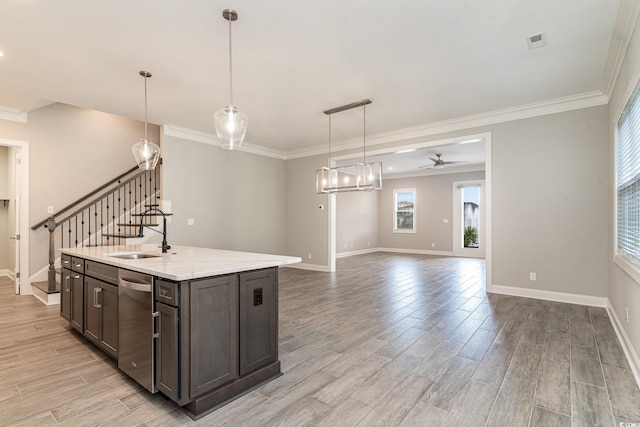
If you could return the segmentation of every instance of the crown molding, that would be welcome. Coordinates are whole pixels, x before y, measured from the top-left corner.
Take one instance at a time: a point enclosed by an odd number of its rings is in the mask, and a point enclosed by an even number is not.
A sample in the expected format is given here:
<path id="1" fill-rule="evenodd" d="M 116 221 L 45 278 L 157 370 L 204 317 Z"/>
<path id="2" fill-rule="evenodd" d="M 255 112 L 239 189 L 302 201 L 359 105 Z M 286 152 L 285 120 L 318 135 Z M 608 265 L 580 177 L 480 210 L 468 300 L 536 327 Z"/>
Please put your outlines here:
<path id="1" fill-rule="evenodd" d="M 628 47 L 634 32 L 637 20 L 640 13 L 640 3 L 636 0 L 621 0 L 614 26 L 608 58 L 605 68 L 602 86 L 604 93 L 607 97 L 611 97 L 614 88 L 627 52 Z"/>
<path id="2" fill-rule="evenodd" d="M 608 104 L 609 98 L 601 90 L 584 93 L 515 107 L 428 124 L 375 135 L 367 136 L 367 146 L 371 146 L 402 141 L 445 133 L 460 130 L 546 115 L 603 105 Z M 324 145 L 286 152 L 286 160 L 328 153 L 328 146 Z M 342 142 L 332 143 L 332 152 L 362 148 L 362 139 L 352 139 Z"/>
<path id="3" fill-rule="evenodd" d="M 14 108 L 4 106 L 0 106 L 0 120 L 4 120 L 16 122 L 21 123 L 27 123 L 28 117 L 28 113 L 24 112 Z"/>
<path id="4" fill-rule="evenodd" d="M 163 135 L 174 137 L 191 141 L 203 143 L 220 147 L 219 139 L 211 133 L 204 132 L 182 127 L 173 125 L 163 125 L 162 128 Z M 238 151 L 250 153 L 282 160 L 286 160 L 286 153 L 266 147 L 244 142 Z"/>

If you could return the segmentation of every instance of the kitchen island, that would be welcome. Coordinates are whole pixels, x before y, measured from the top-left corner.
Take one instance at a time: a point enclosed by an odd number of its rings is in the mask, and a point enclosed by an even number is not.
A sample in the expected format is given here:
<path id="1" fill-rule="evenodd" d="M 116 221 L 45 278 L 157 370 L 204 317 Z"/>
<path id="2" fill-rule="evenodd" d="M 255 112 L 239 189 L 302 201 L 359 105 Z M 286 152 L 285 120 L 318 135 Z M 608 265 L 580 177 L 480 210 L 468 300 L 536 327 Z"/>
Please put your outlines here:
<path id="1" fill-rule="evenodd" d="M 264 382 L 280 375 L 280 363 L 278 359 L 278 267 L 302 261 L 295 257 L 239 252 L 181 246 L 175 246 L 164 255 L 156 245 L 146 244 L 129 246 L 110 246 L 61 249 L 62 271 L 61 314 L 73 327 L 118 361 L 118 367 L 153 393 L 160 392 L 178 404 L 187 414 L 196 419 Z"/>

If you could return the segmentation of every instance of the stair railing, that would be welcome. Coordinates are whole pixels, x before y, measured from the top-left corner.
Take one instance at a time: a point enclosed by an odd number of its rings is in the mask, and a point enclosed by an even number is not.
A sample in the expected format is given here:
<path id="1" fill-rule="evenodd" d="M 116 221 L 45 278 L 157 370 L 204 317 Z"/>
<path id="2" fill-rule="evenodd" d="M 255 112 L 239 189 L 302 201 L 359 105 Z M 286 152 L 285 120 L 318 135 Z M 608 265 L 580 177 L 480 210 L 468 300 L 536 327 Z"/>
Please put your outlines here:
<path id="1" fill-rule="evenodd" d="M 160 170 L 162 158 L 157 168 L 151 171 L 140 171 L 137 166 L 118 176 L 70 204 L 54 214 L 31 227 L 33 231 L 45 226 L 49 230 L 48 279 L 48 290 L 52 292 L 56 289 L 55 270 L 56 248 L 91 246 L 100 246 L 121 244 L 125 238 L 136 237 L 139 223 L 145 219 L 140 215 L 147 208 L 158 205 L 160 198 Z M 60 241 L 57 245 L 54 235 L 55 230 L 60 230 Z M 56 219 L 64 216 L 60 221 Z"/>

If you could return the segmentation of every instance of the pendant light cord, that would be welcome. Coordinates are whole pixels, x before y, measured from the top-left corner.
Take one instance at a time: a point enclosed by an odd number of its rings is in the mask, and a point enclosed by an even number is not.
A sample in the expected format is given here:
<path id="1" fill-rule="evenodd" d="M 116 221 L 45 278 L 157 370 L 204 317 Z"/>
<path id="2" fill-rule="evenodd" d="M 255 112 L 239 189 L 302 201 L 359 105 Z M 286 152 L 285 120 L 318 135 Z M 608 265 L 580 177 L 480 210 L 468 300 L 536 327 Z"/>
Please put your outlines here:
<path id="1" fill-rule="evenodd" d="M 229 69 L 230 91 L 230 105 L 233 106 L 233 93 L 232 72 L 232 33 L 231 26 L 232 22 L 231 15 L 228 20 L 229 22 Z"/>
<path id="2" fill-rule="evenodd" d="M 147 78 L 148 78 L 147 74 L 144 75 L 145 93 L 145 142 L 148 141 L 148 131 L 147 133 L 148 127 L 148 118 L 147 97 Z"/>
<path id="3" fill-rule="evenodd" d="M 366 105 L 367 104 L 363 105 L 363 163 L 366 164 Z"/>
<path id="4" fill-rule="evenodd" d="M 331 115 L 329 115 L 329 148 L 328 167 L 330 168 L 332 167 L 331 160 L 331 142 L 332 138 L 331 131 Z"/>

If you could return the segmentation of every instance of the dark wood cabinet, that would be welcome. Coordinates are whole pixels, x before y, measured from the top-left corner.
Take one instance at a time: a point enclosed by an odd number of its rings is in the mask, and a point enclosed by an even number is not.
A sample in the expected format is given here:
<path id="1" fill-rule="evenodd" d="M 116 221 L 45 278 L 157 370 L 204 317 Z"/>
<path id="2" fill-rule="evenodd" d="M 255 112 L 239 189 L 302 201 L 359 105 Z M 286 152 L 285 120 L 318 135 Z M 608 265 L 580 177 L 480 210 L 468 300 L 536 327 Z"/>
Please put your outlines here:
<path id="1" fill-rule="evenodd" d="M 116 286 L 96 279 L 92 277 L 85 276 L 85 336 L 105 350 L 109 354 L 117 358 L 118 340 L 118 294 Z"/>
<path id="2" fill-rule="evenodd" d="M 60 304 L 60 314 L 65 320 L 70 321 L 71 317 L 71 277 L 72 273 L 70 269 L 63 268 L 61 271 L 61 281 Z"/>
<path id="3" fill-rule="evenodd" d="M 80 332 L 84 334 L 84 275 L 71 271 L 70 274 L 70 287 L 71 291 L 70 300 L 70 325 Z"/>
<path id="4" fill-rule="evenodd" d="M 237 292 L 237 279 L 236 274 L 213 278 L 193 281 L 190 283 L 189 320 L 190 331 L 189 358 L 190 367 L 189 396 L 193 398 L 232 380 L 238 376 L 237 361 L 237 315 L 238 309 Z"/>
<path id="5" fill-rule="evenodd" d="M 257 271 L 243 273 L 239 273 L 239 372 L 241 376 L 246 374 L 271 362 L 277 360 L 277 325 L 278 313 L 277 269 L 266 269 Z"/>
<path id="6" fill-rule="evenodd" d="M 179 355 L 178 308 L 161 303 L 157 303 L 156 309 L 159 318 L 158 321 L 159 325 L 155 356 L 156 364 L 156 386 L 158 390 L 171 399 L 177 402 L 180 398 L 179 389 Z"/>

